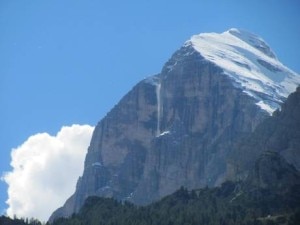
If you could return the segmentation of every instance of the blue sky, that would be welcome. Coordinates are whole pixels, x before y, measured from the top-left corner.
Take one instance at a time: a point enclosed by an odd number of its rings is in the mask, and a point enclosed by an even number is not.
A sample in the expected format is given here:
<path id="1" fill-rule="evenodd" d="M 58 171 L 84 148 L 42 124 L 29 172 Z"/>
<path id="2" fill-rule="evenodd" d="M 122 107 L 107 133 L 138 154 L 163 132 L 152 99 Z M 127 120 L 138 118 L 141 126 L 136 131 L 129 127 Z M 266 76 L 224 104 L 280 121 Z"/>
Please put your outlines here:
<path id="1" fill-rule="evenodd" d="M 296 0 L 275 1 L 271 0 L 234 1 L 198 0 L 174 1 L 164 0 L 130 0 L 126 1 L 116 0 L 0 0 L 0 123 L 0 174 L 10 170 L 10 150 L 19 146 L 32 135 L 43 132 L 54 135 L 64 126 L 75 124 L 87 124 L 94 126 L 120 99 L 135 84 L 143 78 L 160 72 L 163 65 L 173 52 L 181 46 L 191 35 L 203 32 L 223 32 L 233 27 L 245 29 L 262 37 L 271 47 L 282 63 L 299 73 L 300 69 L 300 25 L 300 3 Z M 0 210 L 7 208 L 5 202 L 7 198 L 7 185 L 0 181 Z"/>

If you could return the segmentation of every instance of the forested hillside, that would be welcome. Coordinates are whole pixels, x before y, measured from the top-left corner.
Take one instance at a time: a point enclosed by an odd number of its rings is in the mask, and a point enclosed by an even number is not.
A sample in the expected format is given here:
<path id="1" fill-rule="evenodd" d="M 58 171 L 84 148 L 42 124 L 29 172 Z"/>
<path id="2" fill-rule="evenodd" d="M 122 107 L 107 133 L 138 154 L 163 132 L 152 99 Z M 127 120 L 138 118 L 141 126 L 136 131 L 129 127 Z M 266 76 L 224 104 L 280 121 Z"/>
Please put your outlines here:
<path id="1" fill-rule="evenodd" d="M 160 201 L 145 207 L 139 207 L 127 202 L 122 202 L 112 199 L 93 197 L 88 198 L 84 206 L 79 214 L 74 214 L 70 219 L 62 218 L 55 221 L 54 225 L 115 225 L 172 225 L 195 225 L 193 224 L 214 225 L 270 225 L 275 224 L 298 225 L 300 220 L 300 206 L 299 189 L 288 193 L 285 197 L 271 193 L 267 190 L 260 189 L 254 190 L 250 193 L 244 192 L 241 184 L 238 183 L 226 182 L 219 188 L 208 189 L 208 188 L 190 191 L 182 188 L 173 194 L 164 198 Z"/>

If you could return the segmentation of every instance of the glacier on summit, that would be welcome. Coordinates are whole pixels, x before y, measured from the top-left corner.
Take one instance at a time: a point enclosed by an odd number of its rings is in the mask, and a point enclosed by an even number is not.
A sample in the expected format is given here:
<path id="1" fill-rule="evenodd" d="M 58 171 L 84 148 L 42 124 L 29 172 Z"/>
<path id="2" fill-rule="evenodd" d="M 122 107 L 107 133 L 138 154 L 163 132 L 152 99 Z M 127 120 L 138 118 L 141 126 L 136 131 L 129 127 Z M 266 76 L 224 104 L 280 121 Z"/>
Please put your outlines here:
<path id="1" fill-rule="evenodd" d="M 285 66 L 279 61 L 271 49 L 263 39 L 246 31 L 245 31 L 234 28 L 220 34 L 218 33 L 204 33 L 192 36 L 185 44 L 185 46 L 191 46 L 207 60 L 215 64 L 224 70 L 224 73 L 233 79 L 235 84 L 238 87 L 242 88 L 244 92 L 253 97 L 257 100 L 257 105 L 270 114 L 278 108 L 282 102 L 291 92 L 295 91 L 297 86 L 300 85 L 300 76 L 296 73 Z"/>

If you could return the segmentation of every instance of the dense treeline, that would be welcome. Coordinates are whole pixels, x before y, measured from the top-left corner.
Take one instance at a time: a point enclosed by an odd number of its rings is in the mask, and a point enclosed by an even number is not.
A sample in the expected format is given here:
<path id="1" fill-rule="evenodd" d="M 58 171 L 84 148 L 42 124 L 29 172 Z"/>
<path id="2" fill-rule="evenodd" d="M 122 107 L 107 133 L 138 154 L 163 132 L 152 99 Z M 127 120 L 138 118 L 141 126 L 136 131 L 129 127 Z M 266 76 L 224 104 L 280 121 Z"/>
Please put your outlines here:
<path id="1" fill-rule="evenodd" d="M 300 189 L 296 188 L 284 195 L 261 189 L 244 190 L 239 183 L 227 182 L 220 187 L 216 188 L 207 188 L 189 191 L 183 188 L 155 203 L 145 206 L 137 206 L 128 202 L 121 202 L 117 200 L 109 198 L 89 197 L 79 213 L 74 215 L 70 218 L 60 218 L 54 221 L 53 225 L 299 225 L 300 221 Z M 0 225 L 41 225 L 40 221 L 33 219 L 13 219 L 3 216 L 0 219 Z"/>
<path id="2" fill-rule="evenodd" d="M 43 224 L 39 221 L 35 219 L 20 219 L 16 218 L 12 219 L 8 217 L 4 216 L 1 216 L 0 219 L 0 225 L 41 225 Z"/>
<path id="3" fill-rule="evenodd" d="M 182 188 L 173 194 L 164 198 L 160 201 L 144 207 L 139 207 L 127 202 L 122 202 L 112 199 L 93 197 L 88 198 L 81 211 L 77 214 L 74 214 L 70 219 L 62 218 L 55 221 L 53 225 L 153 225 L 197 225 L 201 224 L 206 225 L 286 225 L 299 225 L 300 217 L 300 199 L 286 200 L 280 196 L 270 193 L 266 190 L 256 190 L 255 193 L 244 193 L 239 189 L 239 185 L 231 182 L 227 182 L 221 186 L 223 187 L 210 189 L 208 188 L 191 191 Z M 293 193 L 289 193 L 298 197 L 298 190 Z M 289 199 L 293 196 L 291 196 L 285 199 Z"/>

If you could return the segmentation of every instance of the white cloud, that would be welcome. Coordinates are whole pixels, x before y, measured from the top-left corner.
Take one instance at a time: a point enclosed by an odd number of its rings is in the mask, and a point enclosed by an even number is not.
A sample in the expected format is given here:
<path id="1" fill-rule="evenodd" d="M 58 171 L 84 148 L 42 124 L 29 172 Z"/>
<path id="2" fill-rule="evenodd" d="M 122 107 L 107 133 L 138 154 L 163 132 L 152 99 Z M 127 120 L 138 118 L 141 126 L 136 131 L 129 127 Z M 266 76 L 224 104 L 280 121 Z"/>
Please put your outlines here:
<path id="1" fill-rule="evenodd" d="M 51 213 L 56 209 L 61 206 L 70 195 L 74 193 L 77 180 L 83 171 L 84 160 L 91 137 L 93 131 L 93 127 L 86 125 L 73 125 L 69 127 L 62 127 L 56 136 L 52 136 L 47 133 L 41 133 L 31 136 L 20 146 L 12 150 L 11 155 L 12 159 L 11 163 L 12 171 L 8 172 L 3 178 L 8 185 L 8 198 L 7 202 L 8 206 L 7 213 L 10 216 L 16 215 L 20 217 L 36 218 L 46 222 Z"/>

